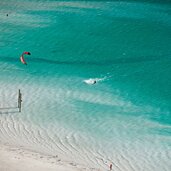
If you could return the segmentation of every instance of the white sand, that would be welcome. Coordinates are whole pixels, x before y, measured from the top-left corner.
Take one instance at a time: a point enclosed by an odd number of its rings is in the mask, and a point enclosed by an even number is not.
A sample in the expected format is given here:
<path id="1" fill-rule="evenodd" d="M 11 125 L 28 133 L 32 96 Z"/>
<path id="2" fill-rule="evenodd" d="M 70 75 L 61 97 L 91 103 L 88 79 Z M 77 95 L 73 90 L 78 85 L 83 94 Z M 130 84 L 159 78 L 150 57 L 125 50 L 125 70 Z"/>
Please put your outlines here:
<path id="1" fill-rule="evenodd" d="M 14 148 L 9 146 L 1 145 L 0 146 L 0 171 L 88 171 L 92 170 L 97 171 L 97 169 L 91 168 L 85 168 L 84 166 L 80 166 L 76 165 L 75 164 L 70 162 L 70 163 L 60 161 L 57 156 L 50 156 L 42 155 L 38 153 L 29 151 L 28 150 L 24 150 L 21 148 Z"/>
<path id="2" fill-rule="evenodd" d="M 84 149 L 83 154 L 79 152 L 75 153 L 71 153 L 70 149 L 65 147 L 65 142 L 59 142 L 59 148 L 63 153 L 58 152 L 58 148 L 55 152 L 53 157 L 52 151 L 57 147 L 57 143 L 58 139 L 55 139 L 55 144 L 52 143 L 52 141 L 46 141 L 46 136 L 47 132 L 44 133 L 37 125 L 32 124 L 32 120 L 29 120 L 29 114 L 31 113 L 33 115 L 39 112 L 39 108 L 37 112 L 37 110 L 30 108 L 31 99 L 30 97 L 35 94 L 35 90 L 38 91 L 38 89 L 34 88 L 27 88 L 31 85 L 26 85 L 25 89 L 30 91 L 23 91 L 23 108 L 20 114 L 15 106 L 17 106 L 17 97 L 18 93 L 17 91 L 13 91 L 13 87 L 11 87 L 11 83 L 7 84 L 0 81 L 0 138 L 0 171 L 96 171 L 100 171 L 99 168 L 102 168 L 103 162 L 100 166 L 96 159 L 93 161 L 90 160 L 90 164 L 87 164 L 86 156 L 84 157 L 84 151 L 86 151 L 86 148 Z M 51 139 L 55 137 L 62 137 L 59 135 L 65 135 L 65 133 L 59 128 L 57 133 L 53 134 L 53 137 L 49 136 Z M 46 92 L 45 92 L 42 97 L 47 97 Z M 4 91 L 3 87 L 8 87 L 8 89 Z M 51 150 L 49 153 L 47 146 L 52 148 L 49 149 Z M 96 166 L 97 161 L 97 168 L 92 168 Z M 18 85 L 14 85 L 14 87 L 18 87 Z M 41 88 L 39 88 L 41 92 L 43 92 Z M 72 143 L 67 146 L 73 145 Z M 26 102 L 25 99 L 29 99 Z M 39 103 L 43 103 L 40 100 Z M 88 150 L 87 154 L 90 152 Z M 26 122 L 25 119 L 28 119 Z M 67 135 L 71 134 L 66 134 Z"/>

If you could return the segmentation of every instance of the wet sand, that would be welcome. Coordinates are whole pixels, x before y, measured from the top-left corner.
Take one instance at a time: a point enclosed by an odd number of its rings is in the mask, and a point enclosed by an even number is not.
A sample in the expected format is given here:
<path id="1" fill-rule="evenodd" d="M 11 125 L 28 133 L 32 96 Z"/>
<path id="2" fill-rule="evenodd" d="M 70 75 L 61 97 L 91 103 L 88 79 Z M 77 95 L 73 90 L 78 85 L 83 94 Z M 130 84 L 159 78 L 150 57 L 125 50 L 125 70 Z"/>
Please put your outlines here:
<path id="1" fill-rule="evenodd" d="M 87 171 L 96 170 L 96 171 L 99 169 L 91 168 L 85 168 L 84 166 L 76 165 L 75 163 L 69 162 L 63 162 L 56 156 L 41 155 L 41 154 L 20 148 L 16 148 L 5 145 L 0 145 L 0 171 L 31 171 L 29 170 L 34 171 L 58 171 Z"/>

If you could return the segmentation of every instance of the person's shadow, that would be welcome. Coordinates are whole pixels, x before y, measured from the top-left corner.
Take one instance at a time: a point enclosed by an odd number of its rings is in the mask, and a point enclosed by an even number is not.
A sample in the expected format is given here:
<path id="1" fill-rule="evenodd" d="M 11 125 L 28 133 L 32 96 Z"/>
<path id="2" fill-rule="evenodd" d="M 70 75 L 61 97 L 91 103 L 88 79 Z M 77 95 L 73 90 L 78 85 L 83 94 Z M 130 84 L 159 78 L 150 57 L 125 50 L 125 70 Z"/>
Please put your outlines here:
<path id="1" fill-rule="evenodd" d="M 0 109 L 0 114 L 6 114 L 19 113 L 19 111 L 18 107 L 3 107 L 1 108 Z"/>

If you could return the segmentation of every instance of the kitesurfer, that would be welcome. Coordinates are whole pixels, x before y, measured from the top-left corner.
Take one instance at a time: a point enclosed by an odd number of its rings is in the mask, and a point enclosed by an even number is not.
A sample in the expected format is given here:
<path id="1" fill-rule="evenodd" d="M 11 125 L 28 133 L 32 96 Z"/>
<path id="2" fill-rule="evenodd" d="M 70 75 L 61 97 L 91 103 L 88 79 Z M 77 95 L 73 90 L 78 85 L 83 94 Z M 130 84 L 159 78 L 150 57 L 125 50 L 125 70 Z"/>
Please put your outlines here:
<path id="1" fill-rule="evenodd" d="M 94 79 L 93 84 L 96 84 L 97 81 L 95 80 Z"/>

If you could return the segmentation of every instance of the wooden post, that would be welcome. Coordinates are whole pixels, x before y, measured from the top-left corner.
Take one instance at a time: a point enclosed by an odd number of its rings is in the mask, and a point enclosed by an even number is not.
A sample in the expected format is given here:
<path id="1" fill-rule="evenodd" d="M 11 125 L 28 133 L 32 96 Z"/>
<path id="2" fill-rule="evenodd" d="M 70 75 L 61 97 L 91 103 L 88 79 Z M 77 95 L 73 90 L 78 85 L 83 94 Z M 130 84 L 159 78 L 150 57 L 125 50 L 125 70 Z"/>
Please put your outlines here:
<path id="1" fill-rule="evenodd" d="M 19 112 L 21 112 L 21 105 L 22 99 L 22 95 L 20 91 L 20 90 L 19 88 L 18 97 L 18 104 Z"/>

